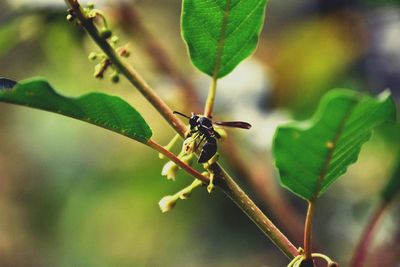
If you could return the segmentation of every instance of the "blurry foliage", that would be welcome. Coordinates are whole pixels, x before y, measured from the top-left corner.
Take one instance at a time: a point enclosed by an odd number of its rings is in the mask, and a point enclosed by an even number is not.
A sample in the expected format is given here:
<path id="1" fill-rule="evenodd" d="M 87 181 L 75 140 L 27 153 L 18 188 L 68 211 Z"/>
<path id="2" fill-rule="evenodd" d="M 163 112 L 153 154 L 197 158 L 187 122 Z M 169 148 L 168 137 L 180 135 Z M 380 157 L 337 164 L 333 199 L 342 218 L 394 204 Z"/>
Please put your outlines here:
<path id="1" fill-rule="evenodd" d="M 3 142 L 0 148 L 0 206 L 3 215 L 0 221 L 0 266 L 251 266 L 257 266 L 267 263 L 271 266 L 282 266 L 285 259 L 231 203 L 219 194 L 209 195 L 205 192 L 195 192 L 190 202 L 182 202 L 172 213 L 165 215 L 158 211 L 157 202 L 166 192 L 173 192 L 190 182 L 182 173 L 174 184 L 160 177 L 162 163 L 153 153 L 126 139 L 67 118 L 28 109 L 0 105 L 0 136 Z M 264 98 L 269 113 L 283 107 L 300 117 L 305 118 L 314 110 L 321 95 L 331 87 L 346 87 L 361 90 L 384 90 L 370 85 L 368 77 L 373 70 L 366 70 L 365 65 L 369 60 L 368 15 L 370 10 L 389 5 L 397 14 L 399 1 L 364 1 L 364 6 L 340 5 L 346 9 L 326 9 L 322 15 L 319 8 L 306 2 L 288 1 L 270 1 L 267 24 L 255 57 L 261 63 L 272 94 L 254 95 L 254 103 Z M 0 16 L 0 75 L 18 80 L 30 76 L 43 75 L 65 95 L 74 96 L 96 90 L 122 96 L 137 107 L 152 126 L 158 139 L 167 142 L 172 133 L 151 108 L 123 80 L 117 87 L 106 81 L 100 82 L 92 78 L 92 65 L 83 53 L 96 49 L 83 33 L 66 23 L 64 5 L 59 8 L 52 7 L 36 9 L 6 9 Z M 327 225 L 326 231 L 314 233 L 327 245 L 323 248 L 341 262 L 345 263 L 360 231 L 360 222 L 365 221 L 377 194 L 391 174 L 389 169 L 395 167 L 400 146 L 398 139 L 400 128 L 382 127 L 362 152 L 358 164 L 350 169 L 347 179 L 342 179 L 320 202 L 316 223 Z M 189 75 L 194 76 L 179 36 L 179 15 L 180 1 L 154 1 L 134 2 L 142 14 L 148 14 L 150 28 L 172 54 L 178 57 L 179 67 Z M 174 89 L 164 77 L 160 78 L 144 55 L 140 40 L 121 34 L 122 39 L 131 41 L 133 64 L 170 99 L 177 99 L 169 93 Z M 390 226 L 399 221 L 399 213 L 392 212 L 384 222 Z M 389 239 L 395 227 L 379 232 L 380 236 Z M 399 95 L 399 87 L 392 86 L 392 93 Z M 378 75 L 382 86 L 387 86 L 386 80 Z M 295 200 L 291 200 L 304 211 L 304 206 Z M 400 36 L 395 36 L 394 42 L 400 42 Z M 343 205 L 336 205 L 339 197 Z"/>

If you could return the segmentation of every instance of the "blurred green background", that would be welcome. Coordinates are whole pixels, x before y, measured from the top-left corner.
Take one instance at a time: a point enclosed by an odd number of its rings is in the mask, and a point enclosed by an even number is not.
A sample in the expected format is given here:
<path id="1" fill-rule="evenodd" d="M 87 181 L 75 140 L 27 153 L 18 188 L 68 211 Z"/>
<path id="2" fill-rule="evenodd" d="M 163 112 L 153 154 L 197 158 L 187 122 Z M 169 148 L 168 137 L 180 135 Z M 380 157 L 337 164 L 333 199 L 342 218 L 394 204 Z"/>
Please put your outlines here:
<path id="1" fill-rule="evenodd" d="M 210 195 L 203 189 L 195 191 L 190 201 L 180 201 L 172 212 L 163 215 L 156 204 L 164 195 L 173 194 L 192 181 L 181 172 L 175 182 L 167 181 L 160 173 L 164 162 L 152 151 L 128 139 L 84 123 L 60 116 L 30 109 L 0 104 L 0 119 L 0 266 L 122 266 L 286 266 L 287 260 L 241 211 L 218 190 Z M 332 88 L 345 88 L 376 93 L 389 87 L 398 102 L 400 95 L 400 1 L 351 0 L 325 1 L 270 0 L 265 27 L 256 53 L 220 82 L 215 117 L 248 121 L 255 126 L 250 132 L 240 132 L 236 139 L 250 166 L 254 157 L 265 161 L 265 171 L 273 179 L 266 182 L 285 199 L 300 213 L 302 225 L 307 205 L 277 186 L 278 181 L 271 162 L 270 142 L 276 125 L 291 119 L 304 119 L 311 115 L 323 93 Z M 0 76 L 19 80 L 34 76 L 44 76 L 63 95 L 77 96 L 94 90 L 121 96 L 138 109 L 154 130 L 154 139 L 164 144 L 172 138 L 173 132 L 152 107 L 124 79 L 116 86 L 106 78 L 101 81 L 93 77 L 94 63 L 86 59 L 89 52 L 98 50 L 84 32 L 65 20 L 66 8 L 64 1 L 0 0 Z M 378 194 L 391 174 L 398 159 L 400 127 L 386 127 L 380 129 L 363 149 L 359 161 L 318 203 L 314 235 L 319 249 L 346 266 L 362 229 L 378 201 Z M 192 112 L 178 84 L 155 63 L 154 54 L 148 53 L 149 43 L 157 42 L 167 51 L 176 67 L 196 88 L 202 100 L 206 97 L 209 79 L 192 66 L 180 36 L 180 0 L 138 0 L 134 1 L 93 1 L 107 16 L 121 44 L 129 43 L 131 53 L 130 62 L 174 109 L 187 113 Z M 371 253 L 370 266 L 400 266 L 400 209 L 397 197 L 383 220 L 373 247 L 379 248 L 391 243 L 391 249 L 379 255 Z M 258 187 L 236 174 L 236 179 L 269 215 L 269 209 Z M 151 37 L 144 35 L 139 26 L 128 19 L 127 15 L 137 17 Z M 235 168 L 226 160 L 225 166 L 233 172 Z M 288 217 L 273 221 L 296 220 Z"/>

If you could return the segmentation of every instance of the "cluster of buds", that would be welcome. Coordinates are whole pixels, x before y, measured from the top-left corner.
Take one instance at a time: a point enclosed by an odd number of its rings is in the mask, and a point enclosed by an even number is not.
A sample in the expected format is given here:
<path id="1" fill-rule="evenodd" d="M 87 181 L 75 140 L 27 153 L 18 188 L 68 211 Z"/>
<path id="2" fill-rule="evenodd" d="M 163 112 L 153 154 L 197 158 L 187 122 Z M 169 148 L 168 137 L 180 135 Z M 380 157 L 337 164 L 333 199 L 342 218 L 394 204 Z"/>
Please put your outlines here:
<path id="1" fill-rule="evenodd" d="M 118 37 L 114 35 L 108 26 L 107 20 L 100 10 L 95 9 L 93 4 L 88 4 L 88 6 L 83 9 L 84 14 L 86 18 L 92 20 L 99 28 L 98 32 L 100 37 L 108 40 L 110 44 L 116 51 L 121 57 L 129 57 L 130 53 L 126 46 L 116 48 Z M 103 53 L 99 53 L 91 52 L 88 57 L 92 61 L 98 60 L 100 62 L 95 66 L 94 77 L 99 79 L 103 79 L 108 69 L 112 69 L 110 76 L 110 80 L 114 83 L 118 83 L 120 79 L 120 75 L 118 70 L 114 66 L 109 58 Z M 67 21 L 76 22 L 79 26 L 79 20 L 77 20 L 73 10 L 68 8 Z M 100 19 L 100 23 L 99 27 L 96 19 Z"/>
<path id="2" fill-rule="evenodd" d="M 195 135 L 189 137 L 184 140 L 182 149 L 178 156 L 178 158 L 190 166 L 192 164 L 192 160 L 195 154 L 194 153 L 199 144 L 198 138 L 198 134 L 193 134 Z M 192 191 L 195 187 L 190 186 L 173 195 L 170 195 L 163 197 L 159 203 L 160 208 L 164 213 L 172 209 L 175 205 L 177 200 L 182 199 L 186 199 L 188 195 L 187 193 Z M 175 180 L 177 173 L 179 170 L 179 166 L 172 161 L 168 161 L 168 162 L 164 164 L 161 174 L 167 177 L 168 180 Z M 207 170 L 210 164 L 218 159 L 218 155 L 214 155 L 210 160 L 209 163 L 203 164 L 203 166 L 207 171 L 203 172 L 202 175 L 209 178 L 210 181 L 207 187 L 207 191 L 210 193 L 214 190 L 214 186 L 213 182 L 214 178 L 214 174 Z M 176 135 L 164 148 L 169 151 L 170 151 L 179 139 L 179 135 Z M 202 182 L 196 179 L 194 183 L 198 186 L 202 184 Z M 161 154 L 159 154 L 161 160 L 165 157 Z M 187 188 L 191 188 L 189 192 Z"/>
<path id="3" fill-rule="evenodd" d="M 161 171 L 162 176 L 166 176 L 168 180 L 172 180 L 175 181 L 177 173 L 180 167 L 173 162 L 172 161 L 168 161 L 163 167 L 162 172 Z M 184 162 L 190 165 L 193 157 L 193 154 L 190 154 L 186 155 L 181 153 L 181 154 L 178 155 L 178 158 L 182 160 Z"/>
<path id="4" fill-rule="evenodd" d="M 192 184 L 186 187 L 175 194 L 173 195 L 169 195 L 162 198 L 159 202 L 159 206 L 162 212 L 164 213 L 169 211 L 174 208 L 178 200 L 185 200 L 189 198 L 193 190 L 198 187 L 202 185 L 202 181 L 195 179 L 192 183 Z"/>

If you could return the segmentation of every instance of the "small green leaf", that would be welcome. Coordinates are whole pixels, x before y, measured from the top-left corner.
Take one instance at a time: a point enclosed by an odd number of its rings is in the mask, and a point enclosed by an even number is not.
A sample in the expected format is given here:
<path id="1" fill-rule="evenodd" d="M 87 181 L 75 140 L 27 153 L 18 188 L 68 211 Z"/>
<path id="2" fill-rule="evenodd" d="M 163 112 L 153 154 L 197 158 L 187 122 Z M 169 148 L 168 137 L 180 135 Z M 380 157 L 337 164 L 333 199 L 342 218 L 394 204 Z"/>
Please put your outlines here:
<path id="1" fill-rule="evenodd" d="M 105 128 L 143 143 L 147 142 L 152 135 L 152 131 L 139 113 L 127 103 L 120 98 L 99 93 L 93 93 L 87 94 L 78 98 L 71 98 L 62 96 L 55 92 L 48 82 L 40 79 L 34 79 L 20 82 L 14 86 L 1 86 L 11 84 L 9 79 L 0 78 L 0 102 L 6 102 L 53 112 L 80 120 Z"/>
<path id="2" fill-rule="evenodd" d="M 384 188 L 381 194 L 382 199 L 386 202 L 390 202 L 399 192 L 400 194 L 400 152 L 397 159 L 397 161 L 398 161 L 394 171 L 391 177 Z"/>
<path id="3" fill-rule="evenodd" d="M 265 10 L 268 0 L 216 0 L 212 1 L 204 0 L 183 0 L 183 6 L 181 23 L 183 37 L 187 44 L 192 61 L 196 67 L 205 73 L 216 78 L 223 77 L 232 71 L 240 62 L 251 54 L 256 47 L 263 24 L 265 16 Z"/>
<path id="4" fill-rule="evenodd" d="M 279 170 L 282 185 L 299 196 L 307 200 L 313 200 L 319 197 L 337 178 L 345 173 L 349 165 L 356 162 L 362 145 L 370 139 L 374 127 L 382 123 L 395 121 L 396 113 L 395 105 L 388 91 L 383 92 L 378 98 L 351 91 L 338 89 L 330 92 L 323 98 L 315 115 L 310 121 L 299 123 L 292 123 L 278 128 L 275 134 L 273 148 L 276 165 Z"/>

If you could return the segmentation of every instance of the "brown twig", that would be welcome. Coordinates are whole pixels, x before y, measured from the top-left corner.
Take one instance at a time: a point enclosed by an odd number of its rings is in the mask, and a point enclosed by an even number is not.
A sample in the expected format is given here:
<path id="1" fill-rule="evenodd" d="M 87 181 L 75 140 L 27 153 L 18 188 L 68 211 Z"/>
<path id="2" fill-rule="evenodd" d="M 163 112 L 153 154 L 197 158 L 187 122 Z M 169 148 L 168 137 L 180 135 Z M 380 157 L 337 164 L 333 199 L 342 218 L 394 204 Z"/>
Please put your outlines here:
<path id="1" fill-rule="evenodd" d="M 285 199 L 280 190 L 273 181 L 273 170 L 267 167 L 269 164 L 267 159 L 262 155 L 253 155 L 251 162 L 251 167 L 244 161 L 237 147 L 233 141 L 232 134 L 230 134 L 230 137 L 223 141 L 223 148 L 224 156 L 228 159 L 228 163 L 232 166 L 237 175 L 242 178 L 250 184 L 264 205 L 271 211 L 278 222 L 288 233 L 291 238 L 293 238 L 296 244 L 301 244 L 303 240 L 303 230 L 304 228 L 303 219 L 295 208 Z"/>
<path id="2" fill-rule="evenodd" d="M 136 34 L 140 36 L 138 39 L 142 41 L 145 47 L 145 50 L 157 68 L 158 71 L 172 78 L 185 95 L 185 100 L 193 112 L 200 113 L 202 108 L 199 100 L 200 98 L 192 82 L 185 78 L 178 69 L 175 64 L 172 64 L 173 61 L 161 44 L 147 28 L 143 23 L 143 21 L 139 13 L 135 8 L 135 7 L 126 3 L 120 3 L 116 9 L 117 13 L 116 17 L 118 22 L 127 33 L 132 34 Z"/>
<path id="3" fill-rule="evenodd" d="M 76 17 L 80 22 L 80 24 L 87 32 L 108 57 L 114 65 L 142 94 L 175 130 L 183 137 L 186 131 L 186 127 L 173 113 L 169 106 L 165 103 L 133 68 L 122 60 L 106 40 L 100 36 L 98 31 L 94 24 L 92 19 L 88 18 L 77 0 L 66 0 L 67 4 L 71 7 Z M 254 203 L 240 188 L 226 172 L 216 163 L 209 166 L 209 170 L 215 175 L 215 183 L 226 193 L 262 231 L 265 235 L 269 237 L 277 247 L 281 249 L 284 254 L 289 258 L 293 258 L 299 254 L 296 247 L 289 241 L 261 211 Z"/>
<path id="4" fill-rule="evenodd" d="M 273 177 L 267 167 L 269 162 L 262 156 L 262 162 L 252 162 L 251 168 L 246 164 L 240 154 L 232 136 L 223 142 L 222 147 L 224 154 L 230 165 L 238 175 L 249 183 L 263 202 L 262 202 L 275 216 L 275 217 L 297 244 L 301 244 L 303 237 L 303 219 L 298 212 L 283 196 L 272 181 Z M 184 94 L 187 106 L 195 113 L 199 113 L 202 108 L 200 105 L 200 99 L 193 83 L 180 72 L 167 52 L 164 47 L 145 26 L 141 17 L 135 7 L 126 3 L 118 4 L 116 17 L 118 22 L 127 33 L 140 35 L 138 39 L 142 41 L 150 58 L 157 67 L 158 71 L 172 78 L 177 84 Z"/>
<path id="5" fill-rule="evenodd" d="M 304 231 L 304 245 L 305 261 L 309 261 L 313 266 L 312 260 L 313 262 L 312 255 L 312 227 L 313 219 L 315 211 L 315 204 L 314 200 L 310 200 L 309 202 L 308 200 L 308 207 Z"/>
<path id="6" fill-rule="evenodd" d="M 162 154 L 175 163 L 185 171 L 192 176 L 198 179 L 204 183 L 207 184 L 210 180 L 192 167 L 181 160 L 171 152 L 150 138 L 146 144 L 157 151 Z"/>

